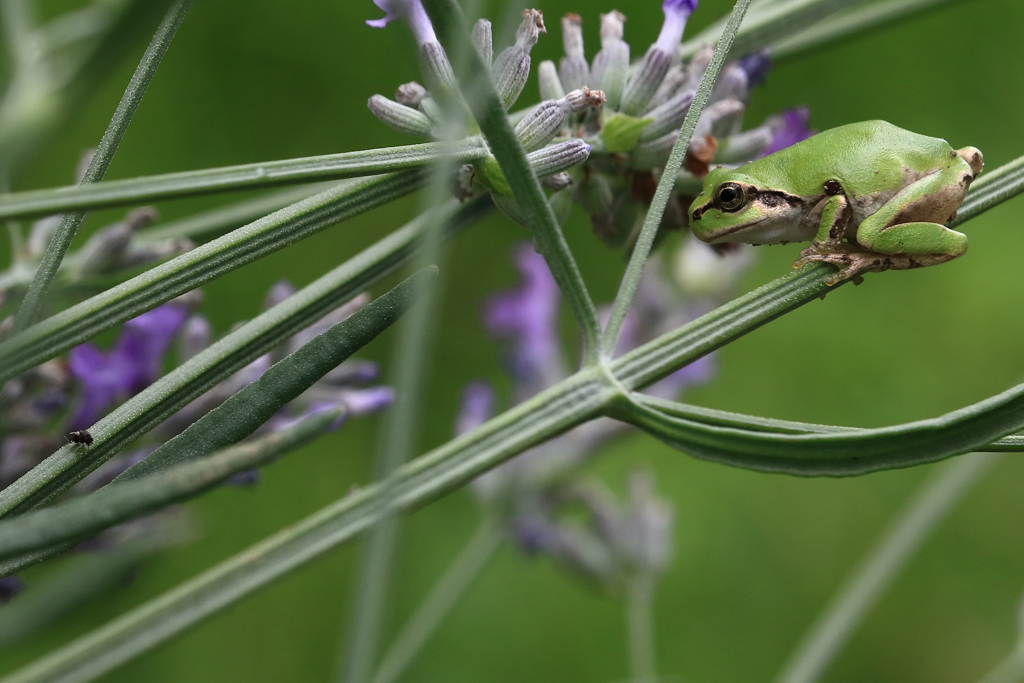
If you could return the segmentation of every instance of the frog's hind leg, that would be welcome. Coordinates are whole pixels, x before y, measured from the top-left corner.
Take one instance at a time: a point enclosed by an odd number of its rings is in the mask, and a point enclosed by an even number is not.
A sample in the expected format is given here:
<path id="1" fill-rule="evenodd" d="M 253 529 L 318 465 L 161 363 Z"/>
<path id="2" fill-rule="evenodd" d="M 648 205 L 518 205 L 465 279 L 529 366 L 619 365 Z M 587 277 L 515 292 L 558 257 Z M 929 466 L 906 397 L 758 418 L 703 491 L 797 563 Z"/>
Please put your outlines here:
<path id="1" fill-rule="evenodd" d="M 886 262 L 877 264 L 875 269 L 906 269 L 938 264 L 960 256 L 967 251 L 967 236 L 942 225 L 955 217 L 956 210 L 962 201 L 975 175 L 969 161 L 965 164 L 958 163 L 922 178 L 907 186 L 858 226 L 856 240 L 862 247 L 883 257 Z"/>

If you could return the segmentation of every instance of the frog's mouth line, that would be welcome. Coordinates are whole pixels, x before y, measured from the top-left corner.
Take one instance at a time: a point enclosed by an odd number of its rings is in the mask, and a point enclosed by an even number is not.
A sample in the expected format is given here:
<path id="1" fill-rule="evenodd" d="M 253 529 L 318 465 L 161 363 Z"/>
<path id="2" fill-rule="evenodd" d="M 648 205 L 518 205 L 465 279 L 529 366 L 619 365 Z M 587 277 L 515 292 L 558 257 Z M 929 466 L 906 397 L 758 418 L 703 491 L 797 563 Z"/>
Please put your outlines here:
<path id="1" fill-rule="evenodd" d="M 712 236 L 712 240 L 717 240 L 742 230 L 745 230 L 751 227 L 767 220 L 767 217 L 763 217 L 754 221 L 730 228 Z"/>

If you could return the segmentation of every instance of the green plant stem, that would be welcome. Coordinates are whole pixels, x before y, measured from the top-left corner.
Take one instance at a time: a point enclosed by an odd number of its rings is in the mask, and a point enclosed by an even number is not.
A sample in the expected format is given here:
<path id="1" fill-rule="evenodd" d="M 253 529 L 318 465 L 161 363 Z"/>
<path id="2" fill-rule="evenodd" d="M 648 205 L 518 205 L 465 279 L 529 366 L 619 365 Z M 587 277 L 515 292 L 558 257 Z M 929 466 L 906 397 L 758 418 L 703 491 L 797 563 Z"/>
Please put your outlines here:
<path id="1" fill-rule="evenodd" d="M 0 218 L 26 218 L 68 211 L 114 207 L 222 192 L 263 188 L 287 184 L 369 176 L 424 167 L 438 160 L 445 151 L 450 151 L 457 161 L 467 163 L 486 156 L 486 149 L 478 138 L 471 138 L 450 146 L 445 143 L 427 143 L 208 169 L 101 182 L 96 184 L 19 192 L 0 197 Z"/>
<path id="2" fill-rule="evenodd" d="M 771 44 L 769 48 L 773 59 L 788 57 L 817 46 L 834 44 L 837 40 L 884 23 L 887 27 L 914 13 L 934 9 L 952 0 L 883 0 L 841 11 L 803 29 L 780 39 Z"/>
<path id="3" fill-rule="evenodd" d="M 80 542 L 104 530 L 196 496 L 213 488 L 237 473 L 266 465 L 323 433 L 344 411 L 335 408 L 307 418 L 295 425 L 244 443 L 226 448 L 208 455 L 197 452 L 198 459 L 181 463 L 133 480 L 118 481 L 89 495 L 0 522 L 0 558 L 6 559 L 66 542 Z"/>
<path id="4" fill-rule="evenodd" d="M 523 211 L 537 249 L 544 257 L 554 278 L 567 301 L 583 334 L 585 363 L 596 361 L 599 351 L 600 328 L 595 306 L 577 265 L 540 184 L 513 129 L 501 100 L 494 89 L 489 70 L 475 50 L 467 50 L 465 59 L 457 61 L 454 66 L 469 106 L 508 182 L 517 203 Z M 469 31 L 465 17 L 456 0 L 424 0 L 424 6 L 432 21 L 440 41 L 449 54 L 459 54 L 459 46 L 469 38 Z"/>
<path id="5" fill-rule="evenodd" d="M 656 657 L 656 648 L 654 632 L 654 598 L 656 578 L 647 572 L 628 578 L 626 603 L 627 608 L 628 634 L 632 683 L 653 683 L 657 680 Z"/>
<path id="6" fill-rule="evenodd" d="M 822 21 L 831 15 L 843 9 L 863 3 L 867 0 L 787 0 L 783 2 L 761 5 L 736 37 L 731 50 L 737 55 L 744 55 L 768 46 L 776 41 Z M 724 32 L 724 23 L 719 21 L 682 44 L 681 53 L 685 60 L 694 54 L 704 45 L 716 42 Z"/>
<path id="7" fill-rule="evenodd" d="M 991 671 L 978 682 L 980 683 L 1018 683 L 1024 680 L 1024 637 L 1016 645 L 1013 651 Z"/>
<path id="8" fill-rule="evenodd" d="M 83 185 L 95 183 L 103 178 L 130 122 L 171 41 L 181 24 L 193 0 L 175 0 L 157 30 L 117 107 L 82 180 Z M 64 257 L 85 216 L 83 211 L 75 211 L 65 214 L 57 230 L 48 244 L 33 280 L 15 317 L 12 330 L 16 333 L 25 329 L 34 323 L 41 313 L 46 296 Z"/>
<path id="9" fill-rule="evenodd" d="M 421 187 L 423 172 L 414 170 L 396 174 L 348 181 L 287 207 L 183 254 L 63 311 L 0 343 L 0 381 L 5 381 L 111 328 L 241 266 L 251 262 L 344 220 L 403 196 Z"/>
<path id="10" fill-rule="evenodd" d="M 971 489 L 998 461 L 1001 456 L 992 454 L 972 454 L 953 461 L 929 478 L 892 524 L 834 597 L 800 644 L 783 670 L 775 680 L 779 683 L 812 683 L 821 677 L 846 642 L 884 592 L 932 533 Z"/>
<path id="11" fill-rule="evenodd" d="M 371 679 L 371 683 L 395 683 L 423 648 L 442 622 L 491 560 L 501 544 L 502 538 L 493 520 L 485 518 L 461 552 L 402 628 L 382 658 L 379 666 Z"/>
<path id="12" fill-rule="evenodd" d="M 440 295 L 436 287 L 431 289 L 398 329 L 398 340 L 392 363 L 396 401 L 382 421 L 374 463 L 374 478 L 386 487 L 393 472 L 413 455 L 417 438 L 424 380 L 429 360 L 433 327 Z M 372 673 L 379 645 L 380 628 L 387 603 L 387 594 L 397 541 L 398 519 L 390 514 L 380 520 L 369 533 L 361 556 L 355 589 L 355 604 L 344 660 L 337 679 L 349 683 L 365 683 Z M 424 235 L 423 244 L 415 259 L 419 268 L 440 261 L 443 228 L 438 220 L 429 221 Z M 443 196 L 453 168 L 446 163 L 432 170 L 431 186 L 426 194 L 429 198 Z M 433 201 L 427 198 L 428 216 Z"/>
<path id="13" fill-rule="evenodd" d="M 605 360 L 613 356 L 622 326 L 640 282 L 643 269 L 655 240 L 666 208 L 675 185 L 675 179 L 685 159 L 694 130 L 710 96 L 711 92 L 750 4 L 750 0 L 738 0 L 735 4 L 726 26 L 692 101 L 657 187 L 615 298 L 609 320 L 601 337 L 601 355 Z"/>

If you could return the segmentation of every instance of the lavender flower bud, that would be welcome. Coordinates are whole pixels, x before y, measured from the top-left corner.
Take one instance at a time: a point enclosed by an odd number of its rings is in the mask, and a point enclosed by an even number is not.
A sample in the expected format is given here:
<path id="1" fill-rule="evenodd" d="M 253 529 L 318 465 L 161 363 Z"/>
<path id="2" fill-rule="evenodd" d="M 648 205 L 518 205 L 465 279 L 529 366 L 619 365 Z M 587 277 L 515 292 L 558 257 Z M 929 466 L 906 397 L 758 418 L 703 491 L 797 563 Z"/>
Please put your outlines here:
<path id="1" fill-rule="evenodd" d="M 624 113 L 634 116 L 640 113 L 648 104 L 662 82 L 674 58 L 672 54 L 665 52 L 656 45 L 652 45 L 648 50 L 625 87 L 619 109 Z"/>
<path id="2" fill-rule="evenodd" d="M 610 13 L 601 15 L 601 36 L 602 48 L 595 57 L 591 71 L 591 87 L 598 88 L 605 93 L 609 107 L 617 109 L 620 102 L 628 73 L 630 57 L 630 46 L 622 40 L 625 16 L 614 10 Z"/>
<path id="3" fill-rule="evenodd" d="M 665 18 L 660 34 L 654 46 L 672 56 L 676 56 L 689 17 L 697 7 L 698 0 L 664 0 L 662 7 Z"/>
<path id="4" fill-rule="evenodd" d="M 454 73 L 442 46 L 436 42 L 429 42 L 421 45 L 418 55 L 421 69 L 427 88 L 436 96 L 445 96 L 457 92 L 457 88 Z"/>
<path id="5" fill-rule="evenodd" d="M 763 85 L 766 80 L 768 71 L 770 71 L 773 65 L 768 50 L 760 50 L 740 58 L 737 63 L 739 67 L 743 69 L 747 76 L 749 86 L 752 87 Z"/>
<path id="6" fill-rule="evenodd" d="M 564 87 L 573 90 L 582 88 L 588 85 L 589 77 L 589 66 L 585 57 L 582 29 L 582 20 L 580 15 L 569 13 L 561 21 L 565 57 L 561 59 L 559 69 L 560 80 Z"/>
<path id="7" fill-rule="evenodd" d="M 661 105 L 650 111 L 646 116 L 654 119 L 639 135 L 638 141 L 642 143 L 656 139 L 670 132 L 678 130 L 686 116 L 695 95 L 694 91 L 687 91 L 678 93 Z"/>
<path id="8" fill-rule="evenodd" d="M 810 110 L 806 106 L 784 110 L 782 114 L 769 120 L 775 133 L 771 144 L 762 152 L 761 157 L 766 156 L 810 137 L 814 132 L 807 126 L 810 116 Z"/>
<path id="9" fill-rule="evenodd" d="M 766 150 L 775 138 L 776 131 L 771 124 L 762 126 L 732 135 L 721 140 L 715 158 L 718 163 L 726 164 L 741 163 L 759 156 Z"/>
<path id="10" fill-rule="evenodd" d="M 417 44 L 421 46 L 430 42 L 436 43 L 437 41 L 432 25 L 422 5 L 421 0 L 374 0 L 374 4 L 380 9 L 386 13 L 385 17 L 375 20 L 366 20 L 367 25 L 377 28 L 382 28 L 392 21 L 398 19 L 403 19 L 407 22 Z"/>
<path id="11" fill-rule="evenodd" d="M 443 111 L 439 105 L 432 97 L 428 95 L 422 99 L 419 105 L 419 109 L 436 125 L 443 123 L 444 119 Z"/>
<path id="12" fill-rule="evenodd" d="M 687 65 L 687 78 L 683 88 L 689 90 L 696 90 L 700 83 L 714 54 L 714 45 L 706 45 L 698 50 L 690 60 Z"/>
<path id="13" fill-rule="evenodd" d="M 555 65 L 551 60 L 546 60 L 541 62 L 538 68 L 538 77 L 540 94 L 542 100 L 560 99 L 565 96 L 564 87 L 560 80 Z"/>
<path id="14" fill-rule="evenodd" d="M 745 109 L 743 103 L 736 99 L 732 98 L 716 102 L 708 106 L 702 114 L 695 129 L 694 139 L 703 139 L 707 134 L 716 138 L 729 136 L 737 132 L 742 120 L 742 115 Z"/>
<path id="15" fill-rule="evenodd" d="M 122 260 L 122 267 L 129 268 L 135 267 L 166 259 L 189 251 L 195 248 L 195 243 L 185 237 L 178 237 L 152 242 L 144 242 L 134 238 L 129 244 L 128 249 Z"/>
<path id="16" fill-rule="evenodd" d="M 749 96 L 749 83 L 746 71 L 735 62 L 725 66 L 716 82 L 709 99 L 712 102 L 732 98 L 747 103 Z"/>
<path id="17" fill-rule="evenodd" d="M 501 52 L 495 60 L 491 70 L 495 87 L 506 109 L 510 107 L 518 98 L 529 76 L 531 65 L 530 52 L 539 39 L 540 33 L 546 33 L 542 12 L 534 9 L 523 10 L 523 20 L 517 32 L 515 44 Z"/>
<path id="18" fill-rule="evenodd" d="M 735 288 L 739 279 L 753 260 L 754 248 L 747 245 L 738 245 L 732 249 L 722 252 L 688 235 L 683 245 L 675 254 L 672 266 L 672 275 L 685 294 L 694 297 L 719 297 L 727 295 Z"/>
<path id="19" fill-rule="evenodd" d="M 541 148 L 555 136 L 563 126 L 565 116 L 562 103 L 557 100 L 548 100 L 541 103 L 533 109 L 516 125 L 514 132 L 520 140 L 525 150 L 529 152 Z"/>
<path id="20" fill-rule="evenodd" d="M 196 314 L 189 317 L 185 323 L 179 337 L 179 346 L 178 350 L 179 364 L 183 364 L 203 351 L 208 347 L 212 338 L 212 328 L 208 320 L 202 314 Z"/>
<path id="21" fill-rule="evenodd" d="M 283 302 L 291 296 L 296 293 L 297 289 L 288 279 L 281 279 L 274 283 L 267 292 L 262 305 L 263 310 L 268 310 Z"/>
<path id="22" fill-rule="evenodd" d="M 368 109 L 380 120 L 394 130 L 410 135 L 423 136 L 429 136 L 432 128 L 431 120 L 422 112 L 389 99 L 381 95 L 373 95 L 367 102 Z"/>
<path id="23" fill-rule="evenodd" d="M 395 98 L 399 103 L 411 107 L 418 107 L 423 99 L 427 96 L 427 90 L 420 84 L 414 81 L 403 84 L 397 88 Z"/>
<path id="24" fill-rule="evenodd" d="M 559 191 L 569 187 L 572 183 L 572 177 L 565 171 L 541 178 L 541 184 L 545 187 L 552 190 Z"/>
<path id="25" fill-rule="evenodd" d="M 612 189 L 606 178 L 602 174 L 590 173 L 583 182 L 577 185 L 576 192 L 576 199 L 587 213 L 592 216 L 610 214 L 614 198 Z"/>
<path id="26" fill-rule="evenodd" d="M 124 266 L 129 247 L 137 230 L 154 222 L 158 215 L 154 207 L 141 207 L 128 213 L 124 220 L 101 229 L 86 242 L 79 253 L 79 271 L 84 275 L 104 274 Z"/>
<path id="27" fill-rule="evenodd" d="M 63 214 L 51 215 L 32 223 L 27 240 L 27 246 L 29 255 L 36 259 L 40 258 L 45 252 L 48 245 L 59 226 L 63 218 Z"/>
<path id="28" fill-rule="evenodd" d="M 551 175 L 569 169 L 586 161 L 592 149 L 591 145 L 579 139 L 573 139 L 531 152 L 527 156 L 535 173 L 540 177 Z"/>
<path id="29" fill-rule="evenodd" d="M 350 390 L 343 392 L 343 402 L 351 416 L 361 416 L 381 411 L 391 405 L 395 399 L 395 391 L 390 387 L 382 386 L 365 389 Z"/>
<path id="30" fill-rule="evenodd" d="M 655 495 L 653 477 L 650 472 L 636 472 L 629 477 L 629 512 L 621 541 L 624 548 L 628 548 L 638 569 L 645 572 L 656 573 L 663 571 L 667 566 L 671 557 L 672 527 L 673 510 L 671 504 Z"/>
<path id="31" fill-rule="evenodd" d="M 601 91 L 584 87 L 581 89 L 577 89 L 567 93 L 561 102 L 563 110 L 567 113 L 580 113 L 585 111 L 591 107 L 600 107 L 606 100 L 606 95 Z"/>
<path id="32" fill-rule="evenodd" d="M 647 112 L 651 111 L 662 104 L 675 95 L 680 92 L 682 87 L 686 81 L 686 70 L 684 66 L 678 63 L 672 65 L 669 69 L 654 95 L 649 102 L 645 110 Z"/>
<path id="33" fill-rule="evenodd" d="M 675 144 L 678 135 L 678 131 L 672 131 L 654 139 L 639 143 L 634 149 L 631 156 L 632 168 L 639 170 L 649 170 L 659 167 L 664 166 Z"/>
<path id="34" fill-rule="evenodd" d="M 472 32 L 472 41 L 485 65 L 489 68 L 493 60 L 493 49 L 492 26 L 491 22 L 481 17 L 474 25 Z"/>

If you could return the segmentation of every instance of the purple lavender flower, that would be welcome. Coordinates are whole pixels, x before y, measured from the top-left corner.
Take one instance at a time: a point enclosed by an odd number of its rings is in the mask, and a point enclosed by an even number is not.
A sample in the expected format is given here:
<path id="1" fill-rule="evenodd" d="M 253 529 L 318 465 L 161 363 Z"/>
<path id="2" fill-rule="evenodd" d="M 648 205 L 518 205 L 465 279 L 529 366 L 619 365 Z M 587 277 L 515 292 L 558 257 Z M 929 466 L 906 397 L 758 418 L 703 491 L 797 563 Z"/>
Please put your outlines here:
<path id="1" fill-rule="evenodd" d="M 775 135 L 770 145 L 759 155 L 763 157 L 802 141 L 812 136 L 814 132 L 807 126 L 810 116 L 810 109 L 806 107 L 799 107 L 783 110 Z"/>
<path id="2" fill-rule="evenodd" d="M 773 65 L 770 54 L 767 50 L 761 50 L 746 55 L 738 60 L 737 65 L 746 72 L 749 86 L 752 87 L 765 84 L 768 72 L 772 69 Z"/>
<path id="3" fill-rule="evenodd" d="M 72 375 L 82 384 L 81 401 L 69 425 L 69 429 L 81 429 L 92 425 L 110 405 L 136 393 L 150 384 L 158 377 L 165 353 L 190 313 L 188 307 L 179 303 L 172 302 L 158 307 L 125 323 L 112 350 L 105 353 L 91 341 L 74 348 L 69 354 L 69 365 Z"/>
<path id="4" fill-rule="evenodd" d="M 686 27 L 687 20 L 696 8 L 699 0 L 664 0 L 662 7 L 665 17 L 663 25 L 655 45 L 669 55 L 676 54 Z"/>
<path id="5" fill-rule="evenodd" d="M 431 22 L 422 5 L 421 0 L 374 0 L 374 4 L 386 14 L 384 18 L 366 21 L 367 25 L 377 28 L 382 28 L 392 21 L 398 19 L 402 19 L 408 22 L 417 45 L 422 46 L 427 43 L 436 43 L 437 41 Z"/>
<path id="6" fill-rule="evenodd" d="M 4 604 L 10 601 L 16 595 L 24 589 L 24 583 L 20 577 L 16 575 L 12 575 L 6 577 L 0 578 L 0 604 Z"/>
<path id="7" fill-rule="evenodd" d="M 498 294 L 489 299 L 485 307 L 484 318 L 487 329 L 494 337 L 513 339 L 513 346 L 509 358 L 510 371 L 517 380 L 517 385 L 525 393 L 516 397 L 523 400 L 565 377 L 557 326 L 560 297 L 560 291 L 543 258 L 531 245 L 524 243 L 515 247 L 514 258 L 523 280 L 518 287 Z"/>

